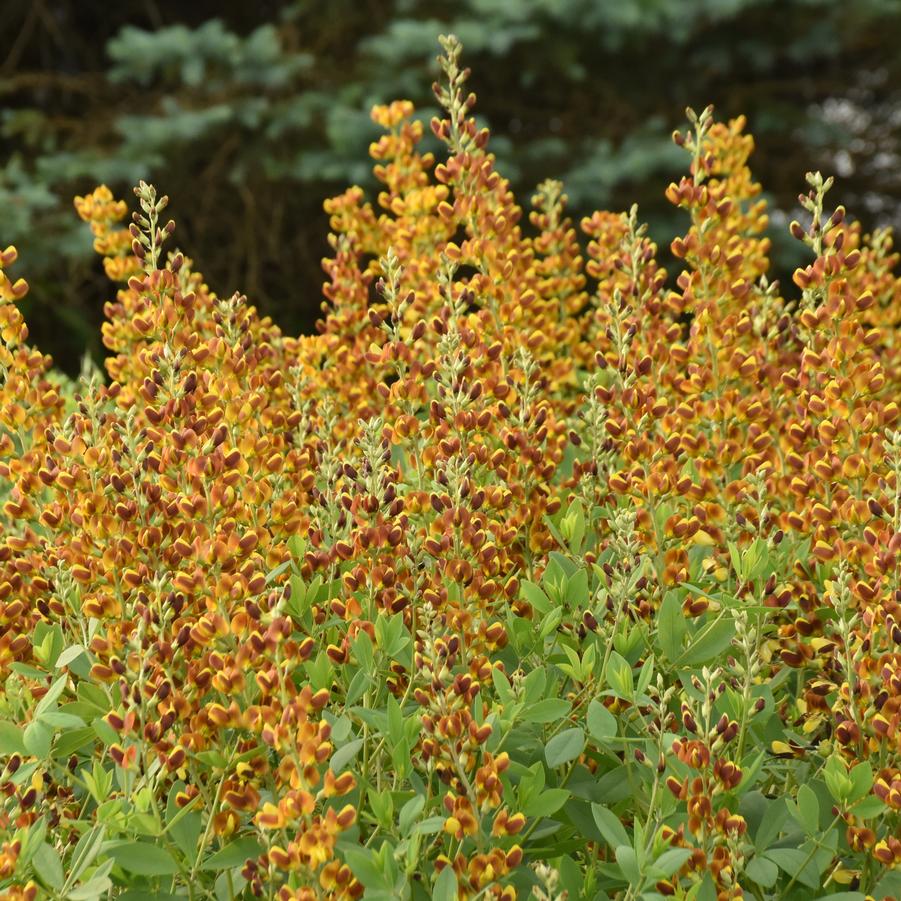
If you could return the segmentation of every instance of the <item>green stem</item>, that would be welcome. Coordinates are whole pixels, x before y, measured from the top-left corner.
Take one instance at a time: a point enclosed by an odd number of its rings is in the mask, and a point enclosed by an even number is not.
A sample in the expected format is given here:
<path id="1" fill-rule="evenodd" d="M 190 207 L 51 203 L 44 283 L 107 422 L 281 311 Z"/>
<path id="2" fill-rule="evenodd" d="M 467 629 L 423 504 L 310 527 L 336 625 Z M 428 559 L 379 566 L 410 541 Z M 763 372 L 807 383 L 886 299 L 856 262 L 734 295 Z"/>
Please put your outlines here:
<path id="1" fill-rule="evenodd" d="M 228 762 L 223 771 L 221 779 L 219 780 L 213 802 L 210 808 L 206 826 L 199 845 L 196 856 L 189 875 L 189 886 L 194 884 L 198 868 L 199 868 L 204 849 L 208 841 L 216 811 L 227 774 L 231 769 L 237 746 L 237 742 Z"/>
<path id="2" fill-rule="evenodd" d="M 814 846 L 808 854 L 804 861 L 797 869 L 782 894 L 783 897 L 787 897 L 790 890 L 797 881 L 800 874 L 810 862 L 815 854 L 824 845 L 819 840 L 812 839 Z M 827 836 L 841 819 L 840 813 L 832 821 L 823 834 Z"/>

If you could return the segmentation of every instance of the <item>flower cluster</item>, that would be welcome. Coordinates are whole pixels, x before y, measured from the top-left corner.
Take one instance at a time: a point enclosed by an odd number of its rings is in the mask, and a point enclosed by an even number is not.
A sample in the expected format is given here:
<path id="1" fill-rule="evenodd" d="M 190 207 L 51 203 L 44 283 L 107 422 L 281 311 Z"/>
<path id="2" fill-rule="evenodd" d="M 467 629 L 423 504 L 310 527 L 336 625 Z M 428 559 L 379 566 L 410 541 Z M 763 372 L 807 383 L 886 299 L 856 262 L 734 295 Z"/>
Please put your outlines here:
<path id="1" fill-rule="evenodd" d="M 161 220 L 168 200 L 141 182 L 134 215 L 103 186 L 75 203 L 118 290 L 105 307 L 106 379 L 87 373 L 72 391 L 34 348 L 16 304 L 28 285 L 7 275 L 17 251 L 0 252 L 0 764 L 0 890 L 3 898 L 94 898 L 128 887 L 160 897 L 385 898 L 810 898 L 846 890 L 880 898 L 901 897 L 901 451 L 896 256 L 887 232 L 866 237 L 841 207 L 826 210 L 831 181 L 811 173 L 790 233 L 812 252 L 787 295 L 769 278 L 766 208 L 747 165 L 754 145 L 741 118 L 724 124 L 689 110 L 690 130 L 673 138 L 689 154 L 688 173 L 665 191 L 689 222 L 670 247 L 681 271 L 670 280 L 637 213 L 596 213 L 574 226 L 559 182 L 543 182 L 525 215 L 475 123 L 458 41 L 444 37 L 433 131 L 442 156 L 420 149 L 426 128 L 406 101 L 374 109 L 383 137 L 369 148 L 382 189 L 374 200 L 355 187 L 325 203 L 332 225 L 317 334 L 290 338 L 239 295 L 219 298 L 171 241 L 175 224 Z"/>

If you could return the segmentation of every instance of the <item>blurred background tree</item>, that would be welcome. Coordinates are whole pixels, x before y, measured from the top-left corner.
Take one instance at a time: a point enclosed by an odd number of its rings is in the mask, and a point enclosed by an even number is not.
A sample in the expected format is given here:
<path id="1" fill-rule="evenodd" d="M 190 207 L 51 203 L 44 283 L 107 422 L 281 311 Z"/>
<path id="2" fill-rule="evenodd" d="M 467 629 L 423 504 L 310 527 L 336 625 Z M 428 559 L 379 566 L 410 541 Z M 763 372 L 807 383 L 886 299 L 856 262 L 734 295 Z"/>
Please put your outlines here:
<path id="1" fill-rule="evenodd" d="M 438 33 L 453 31 L 463 40 L 480 116 L 494 133 L 492 146 L 523 203 L 539 180 L 562 177 L 576 218 L 596 208 L 625 209 L 635 200 L 662 246 L 684 225 L 663 198 L 663 189 L 686 163 L 668 135 L 683 123 L 684 107 L 715 103 L 720 117 L 745 113 L 758 143 L 753 168 L 774 206 L 772 225 L 780 272 L 789 273 L 795 262 L 792 243 L 782 239 L 806 170 L 819 167 L 839 175 L 838 195 L 867 227 L 898 222 L 901 187 L 901 0 L 455 0 L 320 0 L 174 3 L 161 0 L 6 0 L 0 7 L 0 32 L 7 37 L 0 58 L 0 237 L 17 244 L 32 287 L 25 310 L 34 341 L 72 373 L 85 349 L 101 357 L 97 326 L 110 291 L 70 199 L 104 181 L 122 196 L 140 177 L 154 181 L 169 195 L 179 243 L 222 295 L 240 289 L 289 331 L 309 331 L 320 314 L 321 257 L 327 252 L 323 199 L 353 183 L 373 187 L 366 147 L 377 134 L 367 114 L 372 103 L 409 97 L 426 119 L 432 114 Z"/>

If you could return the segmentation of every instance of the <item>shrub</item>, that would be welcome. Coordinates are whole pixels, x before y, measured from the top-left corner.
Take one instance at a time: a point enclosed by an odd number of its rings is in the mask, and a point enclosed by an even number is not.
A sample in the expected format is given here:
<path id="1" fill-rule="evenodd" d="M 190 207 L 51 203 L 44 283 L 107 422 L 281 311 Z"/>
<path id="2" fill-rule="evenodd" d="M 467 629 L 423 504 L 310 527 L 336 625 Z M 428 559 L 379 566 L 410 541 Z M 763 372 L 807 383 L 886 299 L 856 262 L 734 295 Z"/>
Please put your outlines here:
<path id="1" fill-rule="evenodd" d="M 317 335 L 291 339 L 240 297 L 218 298 L 180 250 L 167 250 L 166 198 L 142 182 L 133 221 L 105 187 L 75 201 L 119 290 L 106 309 L 107 381 L 88 373 L 72 391 L 33 348 L 15 304 L 28 286 L 2 275 L 2 540 L 0 544 L 2 879 L 3 898 L 425 898 L 853 898 L 899 896 L 901 772 L 899 768 L 901 468 L 894 265 L 888 234 L 868 235 L 825 201 L 832 180 L 808 175 L 807 222 L 790 226 L 814 259 L 793 276 L 800 294 L 786 299 L 767 279 L 766 211 L 746 163 L 753 147 L 741 120 L 718 124 L 707 109 L 675 141 L 689 153 L 690 172 L 665 193 L 691 220 L 671 251 L 685 266 L 671 288 L 635 210 L 583 219 L 584 253 L 557 182 L 540 185 L 527 223 L 472 118 L 457 40 L 445 37 L 434 134 L 449 150 L 443 162 L 416 149 L 424 132 L 406 101 L 374 109 L 383 137 L 370 148 L 383 189 L 374 205 L 355 187 L 327 203 L 333 231 Z"/>

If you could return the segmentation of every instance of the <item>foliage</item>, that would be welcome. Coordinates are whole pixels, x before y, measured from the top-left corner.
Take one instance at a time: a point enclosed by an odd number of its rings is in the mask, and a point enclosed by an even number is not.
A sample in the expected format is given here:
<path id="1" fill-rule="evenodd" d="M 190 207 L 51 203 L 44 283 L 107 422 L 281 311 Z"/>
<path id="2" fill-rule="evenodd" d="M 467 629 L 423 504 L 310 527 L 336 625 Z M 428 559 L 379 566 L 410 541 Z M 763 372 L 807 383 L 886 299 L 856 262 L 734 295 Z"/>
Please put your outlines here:
<path id="1" fill-rule="evenodd" d="M 472 113 L 458 41 L 446 37 L 432 133 L 443 148 L 440 158 L 420 148 L 425 129 L 408 101 L 373 109 L 382 137 L 370 147 L 381 189 L 374 203 L 356 186 L 331 200 L 325 314 L 314 337 L 290 338 L 240 296 L 217 297 L 172 240 L 166 198 L 141 181 L 131 224 L 107 187 L 75 200 L 118 291 L 103 328 L 109 382 L 87 373 L 69 401 L 44 355 L 27 345 L 12 247 L 0 256 L 3 482 L 0 607 L 3 898 L 92 898 L 473 899 L 858 899 L 899 897 L 899 538 L 901 527 L 896 261 L 886 232 L 864 237 L 842 208 L 826 209 L 830 180 L 809 174 L 804 221 L 789 228 L 813 259 L 793 275 L 800 294 L 785 298 L 769 280 L 765 205 L 746 165 L 753 146 L 741 119 L 716 123 L 708 107 L 674 143 L 687 152 L 690 172 L 665 190 L 690 223 L 670 249 L 682 268 L 672 287 L 636 211 L 583 218 L 583 250 L 558 182 L 543 182 L 532 202 L 533 237 Z"/>
<path id="2" fill-rule="evenodd" d="M 797 202 L 793 172 L 841 163 L 844 199 L 875 225 L 894 220 L 898 203 L 896 118 L 901 12 L 895 0 L 692 0 L 540 0 L 460 0 L 452 5 L 428 0 L 336 0 L 332 3 L 216 4 L 221 20 L 204 21 L 202 4 L 127 2 L 114 7 L 63 0 L 10 0 L 2 12 L 6 33 L 22 32 L 0 67 L 3 114 L 0 130 L 4 159 L 0 182 L 7 240 L 18 243 L 32 277 L 34 304 L 25 310 L 37 341 L 73 374 L 87 345 L 99 360 L 103 286 L 91 273 L 89 245 L 70 217 L 69 198 L 102 182 L 120 191 L 143 177 L 165 178 L 177 220 L 215 283 L 230 291 L 239 286 L 288 329 L 309 331 L 319 310 L 313 302 L 326 226 L 319 200 L 349 184 L 376 187 L 358 148 L 379 137 L 368 116 L 370 106 L 404 95 L 416 102 L 425 123 L 435 110 L 427 88 L 435 75 L 432 49 L 437 32 L 451 29 L 468 43 L 499 161 L 520 194 L 551 173 L 564 180 L 577 219 L 603 204 L 618 210 L 638 201 L 658 243 L 668 245 L 680 225 L 654 186 L 678 176 L 680 160 L 668 137 L 685 105 L 713 101 L 726 116 L 751 115 L 761 141 L 756 162 L 781 214 L 773 231 L 775 272 L 786 279 L 801 259 L 793 242 L 780 241 Z"/>

